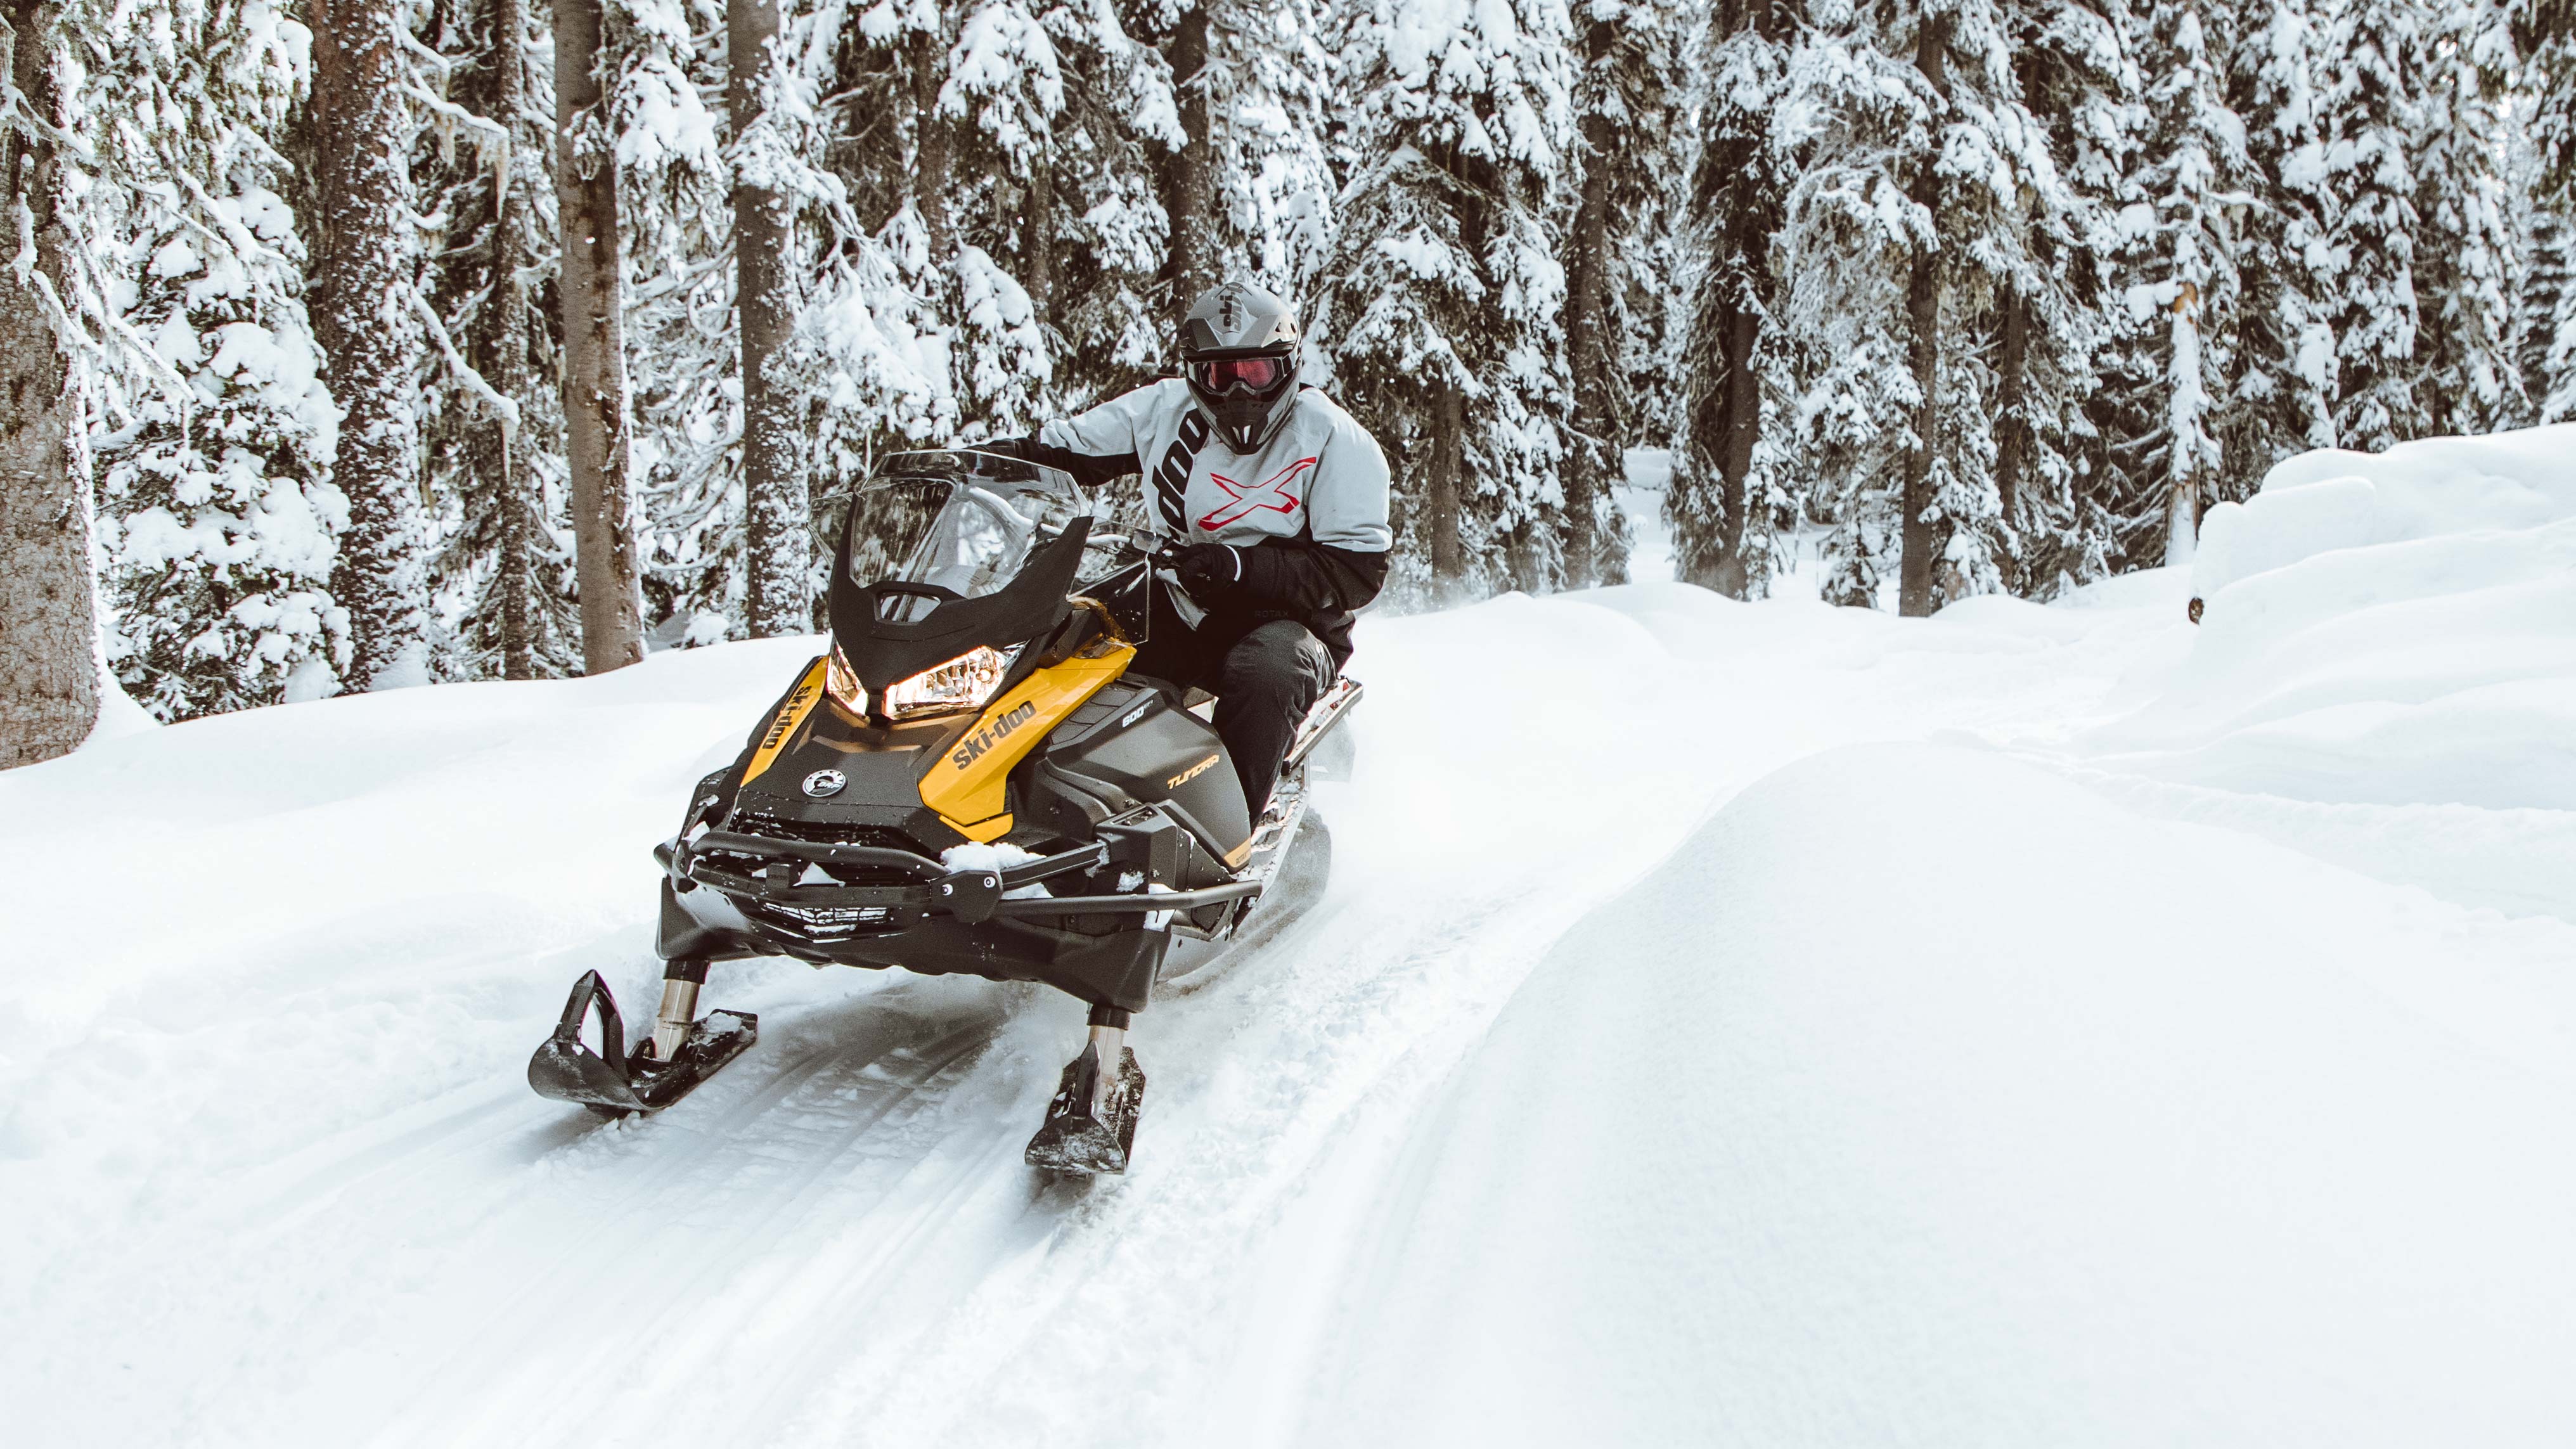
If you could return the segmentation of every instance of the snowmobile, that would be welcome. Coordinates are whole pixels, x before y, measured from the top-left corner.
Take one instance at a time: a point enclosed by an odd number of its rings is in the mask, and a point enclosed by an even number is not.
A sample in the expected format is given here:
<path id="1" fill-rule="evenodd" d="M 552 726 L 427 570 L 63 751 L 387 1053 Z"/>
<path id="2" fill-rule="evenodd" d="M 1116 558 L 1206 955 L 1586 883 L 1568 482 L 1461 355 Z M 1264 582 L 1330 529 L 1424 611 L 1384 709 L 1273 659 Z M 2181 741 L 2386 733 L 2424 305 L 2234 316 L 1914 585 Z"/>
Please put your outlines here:
<path id="1" fill-rule="evenodd" d="M 939 450 L 893 454 L 866 480 L 816 510 L 834 558 L 826 599 L 831 642 L 759 720 L 733 763 L 695 786 L 678 833 L 662 845 L 657 953 L 668 963 L 654 1026 L 630 1044 L 613 996 L 597 971 L 582 976 L 528 1070 L 535 1091 L 610 1116 L 653 1112 L 678 1101 L 756 1042 L 755 1014 L 696 1010 L 711 964 L 755 956 L 1042 983 L 1089 1004 L 1089 1041 L 1065 1069 L 1025 1160 L 1041 1170 L 1121 1174 L 1129 1164 L 1145 1080 L 1126 1032 L 1162 983 L 1205 977 L 1214 951 L 1281 907 L 1263 904 L 1276 887 L 1298 883 L 1309 901 L 1329 867 L 1330 837 L 1309 807 L 1309 782 L 1348 769 L 1347 719 L 1362 689 L 1339 678 L 1302 721 L 1262 819 L 1252 819 L 1232 762 L 1195 696 L 1129 670 L 1159 608 L 1186 619 L 1196 612 L 1138 501 L 1121 516 L 1057 469 L 985 451 Z"/>

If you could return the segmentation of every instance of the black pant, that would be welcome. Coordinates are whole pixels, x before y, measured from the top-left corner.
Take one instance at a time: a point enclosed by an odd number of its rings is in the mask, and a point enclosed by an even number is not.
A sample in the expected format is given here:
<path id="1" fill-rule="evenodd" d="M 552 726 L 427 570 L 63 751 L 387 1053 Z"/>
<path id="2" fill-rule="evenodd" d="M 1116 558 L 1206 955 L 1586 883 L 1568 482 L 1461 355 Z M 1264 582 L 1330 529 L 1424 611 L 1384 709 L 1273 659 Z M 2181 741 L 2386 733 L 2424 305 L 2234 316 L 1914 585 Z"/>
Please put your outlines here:
<path id="1" fill-rule="evenodd" d="M 1304 624 L 1288 619 L 1250 624 L 1211 616 L 1194 632 L 1163 608 L 1157 606 L 1148 638 L 1130 670 L 1188 688 L 1205 688 L 1217 696 L 1213 722 L 1241 781 L 1252 820 L 1257 822 L 1268 803 L 1286 752 L 1307 712 L 1331 685 L 1337 671 L 1328 649 Z"/>

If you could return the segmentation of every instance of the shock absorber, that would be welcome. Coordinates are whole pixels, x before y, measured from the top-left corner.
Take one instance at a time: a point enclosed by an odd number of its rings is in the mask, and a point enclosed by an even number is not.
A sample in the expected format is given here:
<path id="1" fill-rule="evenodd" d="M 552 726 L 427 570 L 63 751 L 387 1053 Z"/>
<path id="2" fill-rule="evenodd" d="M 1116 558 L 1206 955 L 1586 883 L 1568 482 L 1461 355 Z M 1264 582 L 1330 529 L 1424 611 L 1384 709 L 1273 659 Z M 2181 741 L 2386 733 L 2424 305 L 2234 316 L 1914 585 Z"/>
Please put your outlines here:
<path id="1" fill-rule="evenodd" d="M 1092 1108 L 1094 1117 L 1106 1121 L 1111 1114 L 1114 1095 L 1119 1081 L 1125 1035 L 1132 1021 L 1132 1013 L 1102 1004 L 1096 1004 L 1091 1007 L 1087 1037 L 1100 1065 Z"/>
<path id="2" fill-rule="evenodd" d="M 653 1057 L 657 1062 L 673 1062 L 686 1042 L 695 1019 L 698 999 L 707 972 L 707 963 L 701 959 L 684 957 L 672 961 L 667 968 L 653 1036 Z"/>

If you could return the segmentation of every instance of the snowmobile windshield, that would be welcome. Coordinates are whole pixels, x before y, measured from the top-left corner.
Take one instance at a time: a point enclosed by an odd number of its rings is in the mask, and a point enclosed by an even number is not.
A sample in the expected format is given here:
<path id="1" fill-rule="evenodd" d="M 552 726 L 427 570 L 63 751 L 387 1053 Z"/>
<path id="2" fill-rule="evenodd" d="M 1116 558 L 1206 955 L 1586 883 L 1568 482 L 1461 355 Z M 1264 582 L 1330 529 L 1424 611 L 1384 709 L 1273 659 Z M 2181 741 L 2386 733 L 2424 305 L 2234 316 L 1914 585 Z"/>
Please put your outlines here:
<path id="1" fill-rule="evenodd" d="M 1037 548 L 1061 535 L 1074 519 L 1090 515 L 1091 502 L 1067 473 L 1050 467 L 989 453 L 959 450 L 895 454 L 887 459 L 874 478 L 837 503 L 850 510 L 842 568 L 851 583 L 863 589 L 894 581 L 922 586 L 923 592 L 880 595 L 878 610 L 883 623 L 918 623 L 944 600 L 981 598 L 1006 588 Z"/>

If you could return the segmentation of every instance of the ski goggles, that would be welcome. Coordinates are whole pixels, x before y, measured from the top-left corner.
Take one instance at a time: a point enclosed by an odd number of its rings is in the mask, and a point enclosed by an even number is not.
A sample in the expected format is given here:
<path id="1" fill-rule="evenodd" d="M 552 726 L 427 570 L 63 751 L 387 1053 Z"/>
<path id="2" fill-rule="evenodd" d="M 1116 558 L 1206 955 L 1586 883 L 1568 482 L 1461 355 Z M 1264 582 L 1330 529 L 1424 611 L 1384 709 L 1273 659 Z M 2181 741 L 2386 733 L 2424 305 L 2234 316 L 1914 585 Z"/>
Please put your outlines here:
<path id="1" fill-rule="evenodd" d="M 1275 356 L 1257 355 L 1253 356 L 1193 360 L 1184 364 L 1188 377 L 1201 390 L 1217 396 L 1240 390 L 1258 395 L 1273 391 L 1288 379 L 1288 360 Z"/>

